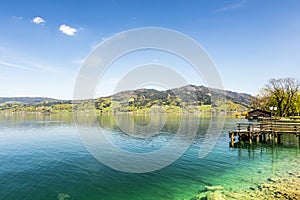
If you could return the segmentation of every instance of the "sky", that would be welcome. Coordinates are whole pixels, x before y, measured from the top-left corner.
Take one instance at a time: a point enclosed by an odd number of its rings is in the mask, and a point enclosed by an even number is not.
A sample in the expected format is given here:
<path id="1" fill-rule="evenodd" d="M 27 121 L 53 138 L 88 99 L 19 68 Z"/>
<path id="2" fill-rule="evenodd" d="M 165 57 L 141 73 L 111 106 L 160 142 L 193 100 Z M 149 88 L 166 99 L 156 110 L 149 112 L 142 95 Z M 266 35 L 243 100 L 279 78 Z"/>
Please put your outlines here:
<path id="1" fill-rule="evenodd" d="M 83 1 L 59 0 L 43 1 L 1 0 L 0 8 L 0 97 L 19 97 L 23 96 L 38 97 L 49 97 L 61 99 L 72 99 L 76 79 L 84 61 L 88 57 L 98 44 L 118 33 L 136 28 L 151 27 L 160 27 L 174 30 L 186 35 L 194 40 L 203 47 L 215 64 L 220 75 L 225 89 L 255 95 L 272 78 L 283 78 L 287 77 L 300 78 L 300 2 L 296 0 L 288 0 L 284 1 L 276 0 L 214 0 L 210 1 L 198 0 L 151 0 L 121 0 Z M 124 56 L 114 63 L 100 81 L 95 96 L 109 96 L 118 82 L 133 66 L 150 63 L 168 64 L 185 77 L 192 84 L 205 84 L 205 79 L 195 77 L 191 66 L 165 52 L 146 50 Z"/>

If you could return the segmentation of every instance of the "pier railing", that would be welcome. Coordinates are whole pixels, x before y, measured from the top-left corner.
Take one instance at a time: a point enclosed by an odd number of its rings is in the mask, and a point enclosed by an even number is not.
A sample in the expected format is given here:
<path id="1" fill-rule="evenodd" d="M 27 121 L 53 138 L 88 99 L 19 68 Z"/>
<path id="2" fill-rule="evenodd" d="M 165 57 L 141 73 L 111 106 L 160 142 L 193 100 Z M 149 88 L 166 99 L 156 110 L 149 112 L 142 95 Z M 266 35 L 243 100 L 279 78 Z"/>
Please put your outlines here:
<path id="1" fill-rule="evenodd" d="M 248 141 L 251 143 L 256 140 L 258 142 L 267 140 L 271 140 L 273 139 L 276 143 L 280 143 L 281 139 L 281 135 L 290 134 L 292 134 L 299 138 L 299 145 L 300 143 L 300 123 L 281 122 L 271 121 L 272 122 L 254 123 L 238 123 L 237 125 L 237 129 L 233 131 L 229 131 L 229 137 L 231 138 L 231 142 L 234 143 L 235 139 L 235 136 L 238 136 L 238 140 L 241 141 Z"/>

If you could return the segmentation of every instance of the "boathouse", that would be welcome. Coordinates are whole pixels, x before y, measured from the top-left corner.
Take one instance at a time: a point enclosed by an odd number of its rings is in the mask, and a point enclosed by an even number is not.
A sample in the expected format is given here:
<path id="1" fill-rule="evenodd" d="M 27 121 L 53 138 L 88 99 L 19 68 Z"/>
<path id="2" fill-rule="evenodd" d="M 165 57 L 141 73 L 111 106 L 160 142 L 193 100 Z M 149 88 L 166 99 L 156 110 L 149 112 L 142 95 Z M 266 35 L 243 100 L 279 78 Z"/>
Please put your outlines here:
<path id="1" fill-rule="evenodd" d="M 271 112 L 269 112 L 264 110 L 258 109 L 254 109 L 256 110 L 253 110 L 249 112 L 248 113 L 247 118 L 250 120 L 258 120 L 266 118 L 270 118 L 271 116 Z"/>

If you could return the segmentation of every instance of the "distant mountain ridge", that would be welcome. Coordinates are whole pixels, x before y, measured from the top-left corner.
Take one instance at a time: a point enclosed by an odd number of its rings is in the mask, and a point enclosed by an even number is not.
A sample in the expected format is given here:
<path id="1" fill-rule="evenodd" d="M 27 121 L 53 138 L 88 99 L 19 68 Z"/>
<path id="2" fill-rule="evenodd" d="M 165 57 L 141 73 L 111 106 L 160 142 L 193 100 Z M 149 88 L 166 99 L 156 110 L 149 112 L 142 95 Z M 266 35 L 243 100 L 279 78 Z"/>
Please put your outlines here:
<path id="1" fill-rule="evenodd" d="M 14 103 L 19 104 L 32 105 L 41 103 L 47 101 L 60 101 L 60 100 L 52 98 L 42 97 L 0 97 L 0 104 L 5 103 Z"/>
<path id="2" fill-rule="evenodd" d="M 249 109 L 250 101 L 252 96 L 248 94 L 222 90 L 218 89 L 210 88 L 203 86 L 188 85 L 177 88 L 161 91 L 153 89 L 142 89 L 123 91 L 107 97 L 100 97 L 95 99 L 83 100 L 74 103 L 70 100 L 62 100 L 44 97 L 0 97 L 0 111 L 8 111 L 17 112 L 21 111 L 28 112 L 72 112 L 74 107 L 82 111 L 86 111 L 93 108 L 101 112 L 124 112 L 147 111 L 154 106 L 161 106 L 169 112 L 176 112 L 182 109 L 190 111 L 204 110 L 208 111 L 215 110 L 223 111 L 228 110 L 230 111 L 245 110 Z"/>
<path id="3" fill-rule="evenodd" d="M 142 89 L 123 91 L 107 97 L 107 98 L 111 98 L 115 100 L 123 100 L 134 97 L 141 99 L 140 96 L 153 101 L 159 99 L 164 100 L 168 98 L 175 98 L 177 95 L 181 97 L 181 102 L 189 102 L 196 99 L 204 104 L 214 104 L 211 99 L 212 96 L 225 96 L 227 100 L 231 100 L 235 103 L 247 106 L 250 104 L 250 100 L 252 96 L 250 94 L 234 92 L 232 91 L 210 88 L 203 86 L 190 85 L 186 85 L 181 87 L 163 91 L 152 89 L 146 89 L 142 88 Z M 0 97 L 0 104 L 7 103 L 13 103 L 27 105 L 34 105 L 43 103 L 47 102 L 58 103 L 58 102 L 65 103 L 70 102 L 70 100 L 63 100 L 45 97 Z"/>
<path id="4" fill-rule="evenodd" d="M 169 98 L 176 98 L 176 96 L 180 96 L 181 102 L 196 102 L 194 101 L 202 102 L 202 104 L 216 104 L 213 99 L 218 99 L 218 97 L 225 97 L 227 101 L 228 99 L 235 103 L 240 104 L 244 106 L 249 106 L 250 102 L 252 96 L 250 94 L 234 92 L 231 91 L 212 88 L 210 88 L 203 86 L 190 85 L 186 85 L 181 87 L 163 91 L 159 91 L 154 89 L 141 89 L 125 91 L 120 92 L 109 97 L 111 97 L 114 101 L 125 101 L 130 98 L 134 98 L 140 100 L 146 99 L 152 101 L 160 99 L 162 100 L 166 100 Z"/>

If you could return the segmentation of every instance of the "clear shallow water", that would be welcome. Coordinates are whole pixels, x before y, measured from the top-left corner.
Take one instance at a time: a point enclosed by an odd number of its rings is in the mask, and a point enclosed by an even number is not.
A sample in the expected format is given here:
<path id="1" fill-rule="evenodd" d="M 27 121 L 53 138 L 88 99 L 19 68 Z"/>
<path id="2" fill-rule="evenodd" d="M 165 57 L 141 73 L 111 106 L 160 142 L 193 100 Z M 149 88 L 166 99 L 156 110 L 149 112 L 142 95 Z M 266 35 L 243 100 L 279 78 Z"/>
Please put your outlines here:
<path id="1" fill-rule="evenodd" d="M 80 141 L 72 116 L 62 115 L 47 116 L 43 115 L 10 115 L 0 114 L 0 199 L 14 200 L 19 199 L 25 200 L 46 199 L 76 199 L 80 200 L 113 199 L 189 199 L 204 189 L 206 185 L 223 185 L 226 189 L 237 190 L 244 190 L 254 185 L 265 181 L 269 176 L 274 176 L 290 169 L 290 162 L 300 157 L 300 152 L 297 142 L 291 138 L 284 138 L 285 145 L 257 145 L 241 148 L 229 148 L 228 130 L 235 129 L 236 123 L 244 119 L 227 118 L 221 135 L 211 153 L 203 159 L 198 158 L 199 149 L 207 132 L 210 117 L 199 117 L 200 125 L 195 139 L 189 149 L 176 161 L 170 165 L 160 170 L 148 173 L 134 174 L 117 171 L 106 166 L 97 161 L 85 148 Z M 147 152 L 161 148 L 169 142 L 178 128 L 180 117 L 176 116 L 170 117 L 164 127 L 158 135 L 143 139 L 124 134 L 118 127 L 111 116 L 100 116 L 99 123 L 111 141 L 123 149 L 134 152 Z M 134 116 L 134 120 L 140 124 L 146 123 L 150 120 L 144 116 Z M 89 123 L 84 116 L 82 120 L 89 129 Z M 212 122 L 217 124 L 218 118 L 214 117 Z"/>

